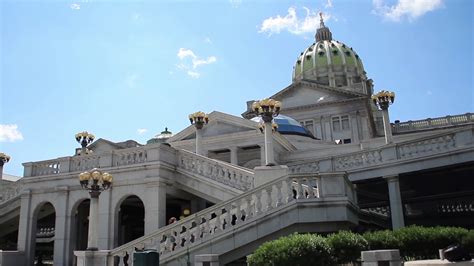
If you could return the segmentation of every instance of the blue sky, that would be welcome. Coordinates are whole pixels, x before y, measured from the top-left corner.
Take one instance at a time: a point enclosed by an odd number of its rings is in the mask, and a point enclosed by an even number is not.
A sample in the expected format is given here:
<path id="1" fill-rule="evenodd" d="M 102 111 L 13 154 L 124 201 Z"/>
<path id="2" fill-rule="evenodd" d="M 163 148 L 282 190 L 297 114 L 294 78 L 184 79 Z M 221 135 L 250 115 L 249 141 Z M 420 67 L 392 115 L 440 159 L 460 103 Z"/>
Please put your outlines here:
<path id="1" fill-rule="evenodd" d="M 218 0 L 172 1 L 16 1 L 2 0 L 0 4 L 0 150 L 13 158 L 4 168 L 5 173 L 21 176 L 23 172 L 21 163 L 72 155 L 78 145 L 73 138 L 75 133 L 86 130 L 101 138 L 117 141 L 134 139 L 142 143 L 167 127 L 175 133 L 188 126 L 187 114 L 199 110 L 209 112 L 216 110 L 237 115 L 244 111 L 246 101 L 270 96 L 290 84 L 292 68 L 298 54 L 313 42 L 319 11 L 323 11 L 334 38 L 354 48 L 361 57 L 369 77 L 374 80 L 376 91 L 386 89 L 397 92 L 396 102 L 390 109 L 391 119 L 404 121 L 472 112 L 473 108 L 473 3 L 469 0 L 388 0 L 360 1 L 352 0 L 274 1 Z"/>

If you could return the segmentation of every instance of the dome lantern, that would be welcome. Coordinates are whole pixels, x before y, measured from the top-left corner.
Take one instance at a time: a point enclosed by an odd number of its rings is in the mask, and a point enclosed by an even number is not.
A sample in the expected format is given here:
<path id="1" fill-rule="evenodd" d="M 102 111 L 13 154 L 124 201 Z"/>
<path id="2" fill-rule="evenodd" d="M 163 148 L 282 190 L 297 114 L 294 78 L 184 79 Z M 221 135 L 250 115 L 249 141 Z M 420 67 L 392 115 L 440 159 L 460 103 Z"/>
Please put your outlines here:
<path id="1" fill-rule="evenodd" d="M 320 19 L 320 26 L 317 30 L 315 37 L 316 41 L 317 42 L 325 40 L 330 41 L 332 40 L 332 34 L 329 28 L 325 26 L 322 12 L 319 13 Z"/>

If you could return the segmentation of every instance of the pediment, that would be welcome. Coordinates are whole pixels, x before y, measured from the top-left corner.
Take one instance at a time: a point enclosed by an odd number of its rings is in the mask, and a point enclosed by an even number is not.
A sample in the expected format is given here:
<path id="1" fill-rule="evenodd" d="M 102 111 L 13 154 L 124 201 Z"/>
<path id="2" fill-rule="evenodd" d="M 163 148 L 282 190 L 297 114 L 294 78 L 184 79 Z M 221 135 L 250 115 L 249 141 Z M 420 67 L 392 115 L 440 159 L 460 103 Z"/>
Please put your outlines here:
<path id="1" fill-rule="evenodd" d="M 100 138 L 87 147 L 95 153 L 97 153 L 109 151 L 116 150 L 120 148 L 118 145 L 110 141 Z"/>
<path id="2" fill-rule="evenodd" d="M 293 84 L 281 91 L 271 97 L 282 102 L 283 108 L 288 108 L 304 106 L 306 105 L 323 104 L 357 98 L 363 96 L 356 93 L 346 91 L 341 89 L 333 88 L 322 85 L 306 82 L 300 82 Z"/>
<path id="3" fill-rule="evenodd" d="M 248 131 L 256 131 L 256 122 L 232 115 L 215 111 L 209 114 L 209 124 L 202 129 L 203 137 L 210 137 L 219 136 L 223 135 Z M 186 128 L 172 137 L 170 138 L 169 142 L 181 141 L 182 140 L 195 139 L 195 127 L 191 125 Z"/>

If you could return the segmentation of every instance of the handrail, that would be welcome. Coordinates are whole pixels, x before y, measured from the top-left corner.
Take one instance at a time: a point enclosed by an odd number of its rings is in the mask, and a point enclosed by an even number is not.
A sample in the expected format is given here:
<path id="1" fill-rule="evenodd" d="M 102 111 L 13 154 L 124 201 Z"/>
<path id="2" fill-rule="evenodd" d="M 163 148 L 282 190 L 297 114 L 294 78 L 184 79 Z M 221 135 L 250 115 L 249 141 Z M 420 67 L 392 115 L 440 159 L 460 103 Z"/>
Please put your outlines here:
<path id="1" fill-rule="evenodd" d="M 347 191 L 347 177 L 341 173 L 336 174 L 318 175 L 295 175 L 282 177 L 253 189 L 226 201 L 217 204 L 192 215 L 176 223 L 163 227 L 152 233 L 132 241 L 114 249 L 109 252 L 109 256 L 113 257 L 116 256 L 124 258 L 128 254 L 132 254 L 135 249 L 139 249 L 151 247 L 158 247 L 162 257 L 172 256 L 176 252 L 218 233 L 233 230 L 234 227 L 257 217 L 262 216 L 275 209 L 287 205 L 293 201 L 302 199 L 307 200 L 328 197 L 346 197 L 350 200 L 354 200 L 353 195 L 352 186 L 348 188 L 352 191 Z M 321 181 L 322 178 L 337 178 L 341 184 L 341 191 L 337 195 L 332 190 L 330 195 L 325 196 L 325 188 L 323 187 L 326 182 Z"/>
<path id="2" fill-rule="evenodd" d="M 451 126 L 467 123 L 474 122 L 474 113 L 468 113 L 459 115 L 440 117 L 423 119 L 419 120 L 411 120 L 404 122 L 391 123 L 393 133 L 398 133 L 411 132 L 419 130 L 423 130 L 442 127 Z"/>
<path id="3" fill-rule="evenodd" d="M 178 155 L 178 170 L 183 170 L 201 176 L 243 191 L 253 188 L 254 184 L 254 172 L 248 169 L 230 164 L 203 156 L 184 150 L 179 150 Z"/>

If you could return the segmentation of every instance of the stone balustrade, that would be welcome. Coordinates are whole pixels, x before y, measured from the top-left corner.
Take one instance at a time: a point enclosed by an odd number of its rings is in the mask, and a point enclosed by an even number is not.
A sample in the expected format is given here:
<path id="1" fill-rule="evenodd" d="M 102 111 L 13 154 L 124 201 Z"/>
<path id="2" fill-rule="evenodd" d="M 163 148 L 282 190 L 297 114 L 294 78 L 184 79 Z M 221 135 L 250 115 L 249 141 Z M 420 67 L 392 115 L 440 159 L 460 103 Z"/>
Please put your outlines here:
<path id="1" fill-rule="evenodd" d="M 227 201 L 222 202 L 215 205 L 175 223 L 162 228 L 155 232 L 137 239 L 110 251 L 109 256 L 109 262 L 113 261 L 114 257 L 118 257 L 120 262 L 130 261 L 135 250 L 147 249 L 151 248 L 159 251 L 161 260 L 174 255 L 193 246 L 207 243 L 209 239 L 233 230 L 237 227 L 251 222 L 271 213 L 276 212 L 294 202 L 317 202 L 322 198 L 343 197 L 355 203 L 353 187 L 344 174 L 340 173 L 319 175 L 292 175 L 283 177 L 253 189 Z"/>
<path id="2" fill-rule="evenodd" d="M 21 181 L 15 181 L 10 184 L 5 186 L 0 189 L 0 206 L 11 200 L 15 199 L 19 197 L 22 189 Z"/>
<path id="3" fill-rule="evenodd" d="M 193 173 L 240 190 L 245 191 L 254 187 L 254 174 L 251 170 L 220 161 L 212 159 L 184 150 L 180 150 L 178 154 L 178 169 Z"/>
<path id="4" fill-rule="evenodd" d="M 55 229 L 54 227 L 51 227 L 47 228 L 38 228 L 36 233 L 36 237 L 41 238 L 47 238 L 54 237 L 55 235 Z"/>
<path id="5" fill-rule="evenodd" d="M 474 137 L 472 128 L 461 130 L 454 132 L 446 133 L 434 136 L 424 137 L 419 139 L 400 142 L 393 145 L 389 145 L 367 150 L 364 150 L 348 154 L 328 157 L 310 161 L 288 164 L 291 173 L 309 173 L 339 171 L 346 171 L 371 167 L 375 167 L 400 160 L 419 158 L 447 152 L 460 148 L 472 147 L 474 144 Z"/>
<path id="6" fill-rule="evenodd" d="M 393 134 L 401 133 L 405 133 L 436 128 L 453 126 L 461 124 L 465 124 L 474 122 L 474 114 L 470 113 L 458 115 L 453 116 L 449 116 L 434 118 L 430 118 L 421 120 L 417 120 L 398 123 L 391 123 L 392 129 Z"/>
<path id="7" fill-rule="evenodd" d="M 58 175 L 64 173 L 85 171 L 94 168 L 107 168 L 133 165 L 151 162 L 155 162 L 160 160 L 173 161 L 175 156 L 175 150 L 169 146 L 163 145 L 151 145 L 149 146 L 144 146 L 117 150 L 110 152 L 105 152 L 101 153 L 67 157 L 64 157 L 53 160 L 25 163 L 23 164 L 25 168 L 24 175 L 26 177 L 50 175 Z"/>

